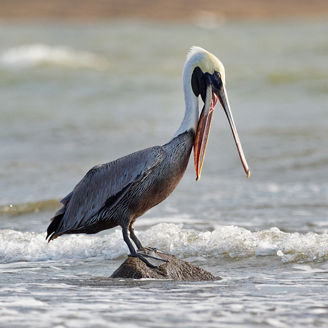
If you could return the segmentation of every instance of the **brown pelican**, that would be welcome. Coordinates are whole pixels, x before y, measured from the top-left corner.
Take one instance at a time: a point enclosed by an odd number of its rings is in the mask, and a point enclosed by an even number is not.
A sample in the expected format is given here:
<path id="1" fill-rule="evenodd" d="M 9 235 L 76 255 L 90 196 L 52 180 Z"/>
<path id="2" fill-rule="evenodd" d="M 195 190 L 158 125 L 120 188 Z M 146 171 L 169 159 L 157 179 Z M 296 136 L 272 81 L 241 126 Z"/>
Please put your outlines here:
<path id="1" fill-rule="evenodd" d="M 185 101 L 185 115 L 179 128 L 171 140 L 162 146 L 156 146 L 138 151 L 109 163 L 93 167 L 61 202 L 63 206 L 57 211 L 48 228 L 46 237 L 49 241 L 63 234 L 84 233 L 91 234 L 118 226 L 122 228 L 123 238 L 129 249 L 130 256 L 138 257 L 151 267 L 155 265 L 150 262 L 152 257 L 144 249 L 141 243 L 135 234 L 133 225 L 137 218 L 151 208 L 164 200 L 175 188 L 185 172 L 193 145 L 196 174 L 196 180 L 200 179 L 214 107 L 219 100 L 227 116 L 242 164 L 248 178 L 250 172 L 240 142 L 232 115 L 225 87 L 225 72 L 223 64 L 212 54 L 199 47 L 192 47 L 185 62 L 183 74 L 183 82 Z M 199 117 L 198 96 L 202 98 L 204 105 Z M 138 253 L 134 247 L 130 238 L 137 247 Z"/>

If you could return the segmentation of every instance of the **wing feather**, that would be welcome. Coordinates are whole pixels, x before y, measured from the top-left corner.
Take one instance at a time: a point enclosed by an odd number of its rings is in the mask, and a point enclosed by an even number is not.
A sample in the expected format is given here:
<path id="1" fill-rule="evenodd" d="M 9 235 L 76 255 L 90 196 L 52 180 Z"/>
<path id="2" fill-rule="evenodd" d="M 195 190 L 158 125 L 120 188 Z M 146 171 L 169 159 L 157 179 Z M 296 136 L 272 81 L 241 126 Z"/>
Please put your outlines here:
<path id="1" fill-rule="evenodd" d="M 101 209 L 105 206 L 110 207 L 114 205 L 129 189 L 131 185 L 144 179 L 165 157 L 165 153 L 161 146 L 157 146 L 136 152 L 106 164 L 96 166 L 91 169 L 76 186 L 73 191 L 61 201 L 65 205 L 66 209 L 60 224 L 54 234 L 59 234 L 69 230 L 74 230 L 82 227 L 88 225 L 88 221 Z"/>

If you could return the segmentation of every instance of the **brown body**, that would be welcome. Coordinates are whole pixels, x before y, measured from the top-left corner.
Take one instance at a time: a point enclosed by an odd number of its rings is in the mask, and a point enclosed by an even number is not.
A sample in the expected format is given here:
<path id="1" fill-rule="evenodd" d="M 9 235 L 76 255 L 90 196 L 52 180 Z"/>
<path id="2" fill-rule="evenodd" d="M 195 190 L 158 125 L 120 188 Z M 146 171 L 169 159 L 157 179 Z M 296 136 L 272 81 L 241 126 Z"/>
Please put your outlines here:
<path id="1" fill-rule="evenodd" d="M 95 167 L 91 169 L 69 195 L 62 200 L 63 206 L 56 214 L 48 228 L 48 236 L 50 240 L 63 234 L 82 233 L 94 233 L 117 226 L 131 229 L 136 219 L 148 210 L 164 200 L 175 188 L 181 179 L 187 167 L 194 140 L 194 134 L 192 130 L 183 133 L 173 139 L 168 143 L 162 146 L 156 146 L 134 153 L 110 163 Z M 130 171 L 135 171 L 131 175 Z"/>

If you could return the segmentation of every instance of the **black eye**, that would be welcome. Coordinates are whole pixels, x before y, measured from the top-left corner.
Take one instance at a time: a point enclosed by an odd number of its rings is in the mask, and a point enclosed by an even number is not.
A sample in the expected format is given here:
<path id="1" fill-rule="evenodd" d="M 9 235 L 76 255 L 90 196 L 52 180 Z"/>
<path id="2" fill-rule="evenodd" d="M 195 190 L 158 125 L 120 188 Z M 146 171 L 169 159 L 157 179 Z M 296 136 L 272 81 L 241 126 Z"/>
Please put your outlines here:
<path id="1" fill-rule="evenodd" d="M 219 79 L 221 79 L 221 74 L 219 72 L 215 71 L 214 72 L 214 76 Z"/>
<path id="2" fill-rule="evenodd" d="M 212 84 L 214 88 L 218 90 L 222 87 L 222 83 L 221 74 L 219 72 L 215 71 L 212 76 Z"/>

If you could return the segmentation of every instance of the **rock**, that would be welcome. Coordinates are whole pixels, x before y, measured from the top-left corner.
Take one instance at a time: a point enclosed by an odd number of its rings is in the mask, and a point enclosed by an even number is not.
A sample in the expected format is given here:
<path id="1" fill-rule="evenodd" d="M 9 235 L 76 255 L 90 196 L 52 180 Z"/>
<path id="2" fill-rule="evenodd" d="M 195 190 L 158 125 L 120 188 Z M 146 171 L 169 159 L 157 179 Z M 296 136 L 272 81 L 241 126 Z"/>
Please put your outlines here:
<path id="1" fill-rule="evenodd" d="M 112 274 L 111 278 L 128 278 L 139 279 L 143 278 L 166 279 L 184 281 L 208 281 L 221 279 L 220 277 L 216 277 L 209 272 L 188 262 L 179 259 L 172 255 L 156 251 L 156 256 L 168 261 L 153 269 L 146 265 L 143 261 L 136 257 L 130 257 Z"/>

